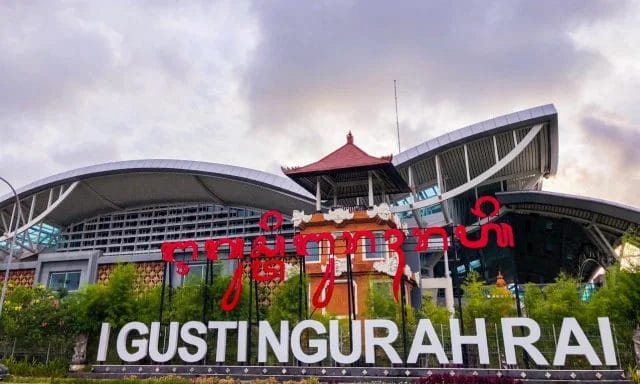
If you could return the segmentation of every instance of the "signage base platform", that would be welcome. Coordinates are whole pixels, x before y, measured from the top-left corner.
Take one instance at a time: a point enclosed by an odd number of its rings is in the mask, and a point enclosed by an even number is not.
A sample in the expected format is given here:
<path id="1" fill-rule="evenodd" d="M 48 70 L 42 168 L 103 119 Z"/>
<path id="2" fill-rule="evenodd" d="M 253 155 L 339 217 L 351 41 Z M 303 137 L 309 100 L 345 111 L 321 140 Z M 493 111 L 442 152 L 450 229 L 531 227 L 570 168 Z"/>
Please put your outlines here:
<path id="1" fill-rule="evenodd" d="M 274 377 L 280 380 L 297 380 L 310 377 L 317 377 L 320 381 L 341 382 L 365 382 L 376 381 L 397 382 L 401 381 L 412 382 L 419 378 L 433 375 L 510 377 L 525 382 L 531 383 L 540 382 L 593 383 L 614 382 L 618 383 L 631 382 L 624 371 L 619 369 L 591 370 L 500 369 L 494 368 L 426 368 L 395 366 L 391 367 L 315 366 L 260 366 L 250 365 L 242 366 L 212 365 L 93 365 L 90 376 L 104 378 L 117 378 L 127 376 L 147 377 L 171 375 L 186 376 L 208 376 L 231 377 L 246 380 L 257 378 Z"/>

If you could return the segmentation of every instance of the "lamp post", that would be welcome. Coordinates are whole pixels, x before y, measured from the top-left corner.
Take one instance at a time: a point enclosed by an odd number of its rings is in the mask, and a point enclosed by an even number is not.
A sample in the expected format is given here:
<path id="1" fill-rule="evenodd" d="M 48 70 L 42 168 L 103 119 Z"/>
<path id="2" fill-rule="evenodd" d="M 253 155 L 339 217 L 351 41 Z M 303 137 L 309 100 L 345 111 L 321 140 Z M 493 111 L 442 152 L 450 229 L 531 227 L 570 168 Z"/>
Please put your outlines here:
<path id="1" fill-rule="evenodd" d="M 9 275 L 15 247 L 15 243 L 17 235 L 17 233 L 12 236 L 9 252 L 8 259 L 5 265 L 5 269 L 4 280 L 0 297 L 0 317 L 1 317 L 9 279 Z M 16 203 L 13 214 L 8 227 L 7 235 L 11 234 L 12 230 L 17 230 L 18 227 L 19 217 L 20 202 L 19 197 L 12 185 L 8 181 L 2 177 L 0 177 L 0 180 L 7 184 L 11 190 L 14 196 Z M 14 216 L 15 218 L 15 228 L 12 229 L 13 221 Z"/>

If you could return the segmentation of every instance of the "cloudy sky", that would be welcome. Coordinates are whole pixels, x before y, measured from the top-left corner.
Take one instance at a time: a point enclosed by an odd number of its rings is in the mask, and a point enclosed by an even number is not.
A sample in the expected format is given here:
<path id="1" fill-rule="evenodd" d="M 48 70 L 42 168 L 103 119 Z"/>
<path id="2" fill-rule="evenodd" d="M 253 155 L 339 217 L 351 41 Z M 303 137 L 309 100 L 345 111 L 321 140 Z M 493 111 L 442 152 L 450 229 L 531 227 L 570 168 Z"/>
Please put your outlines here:
<path id="1" fill-rule="evenodd" d="M 48 175 L 87 165 L 118 160 L 150 158 L 176 158 L 233 164 L 278 173 L 280 165 L 301 165 L 315 160 L 344 143 L 346 132 L 351 129 L 359 146 L 377 156 L 396 152 L 393 80 L 397 80 L 402 144 L 417 143 L 469 124 L 540 104 L 554 103 L 559 113 L 560 160 L 558 177 L 547 181 L 544 189 L 605 198 L 640 207 L 640 2 L 608 1 L 476 1 L 384 2 L 380 1 L 244 2 L 140 1 L 136 2 L 2 1 L 0 6 L 0 174 L 18 187 Z"/>

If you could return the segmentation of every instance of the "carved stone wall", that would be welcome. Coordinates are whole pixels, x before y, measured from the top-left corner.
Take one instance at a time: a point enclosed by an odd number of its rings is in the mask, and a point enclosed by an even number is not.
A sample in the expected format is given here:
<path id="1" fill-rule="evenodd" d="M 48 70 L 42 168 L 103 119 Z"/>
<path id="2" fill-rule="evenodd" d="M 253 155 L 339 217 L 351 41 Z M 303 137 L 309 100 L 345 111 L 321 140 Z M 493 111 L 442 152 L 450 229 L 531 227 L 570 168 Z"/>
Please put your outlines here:
<path id="1" fill-rule="evenodd" d="M 34 282 L 35 273 L 35 269 L 19 269 L 15 270 L 11 270 L 9 274 L 9 282 L 10 282 L 17 286 L 32 287 Z M 5 273 L 4 271 L 0 271 L 0 281 L 4 281 Z"/>

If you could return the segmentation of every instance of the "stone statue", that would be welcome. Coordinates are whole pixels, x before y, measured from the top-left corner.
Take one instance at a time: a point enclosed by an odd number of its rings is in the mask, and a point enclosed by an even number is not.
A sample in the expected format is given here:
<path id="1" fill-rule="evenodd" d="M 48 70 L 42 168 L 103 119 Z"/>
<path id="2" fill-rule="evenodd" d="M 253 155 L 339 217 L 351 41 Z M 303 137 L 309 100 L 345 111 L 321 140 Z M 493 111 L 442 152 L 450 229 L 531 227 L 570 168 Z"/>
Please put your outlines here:
<path id="1" fill-rule="evenodd" d="M 634 346 L 635 358 L 636 364 L 640 366 L 640 325 L 637 325 L 633 335 L 632 338 Z"/>
<path id="2" fill-rule="evenodd" d="M 87 361 L 86 355 L 86 351 L 88 342 L 88 338 L 86 334 L 81 334 L 77 336 L 76 341 L 74 347 L 74 351 L 71 362 L 70 371 L 78 371 L 83 370 L 85 366 Z"/>

